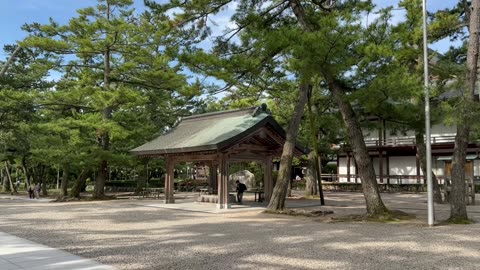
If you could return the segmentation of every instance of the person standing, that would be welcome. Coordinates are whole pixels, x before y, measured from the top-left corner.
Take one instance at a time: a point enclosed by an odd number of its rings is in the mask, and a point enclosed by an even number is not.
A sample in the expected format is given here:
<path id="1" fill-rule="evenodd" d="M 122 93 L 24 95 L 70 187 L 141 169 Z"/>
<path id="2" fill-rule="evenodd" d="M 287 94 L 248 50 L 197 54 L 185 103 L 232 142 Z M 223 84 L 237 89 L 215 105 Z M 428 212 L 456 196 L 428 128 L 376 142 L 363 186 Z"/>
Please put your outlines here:
<path id="1" fill-rule="evenodd" d="M 33 185 L 29 185 L 28 190 L 29 198 L 32 199 L 34 198 L 34 187 Z"/>
<path id="2" fill-rule="evenodd" d="M 246 185 L 242 183 L 238 180 L 236 182 L 237 188 L 236 186 L 237 195 L 237 199 L 238 203 L 242 203 L 243 198 L 243 194 L 246 189 L 247 191 L 247 189 Z"/>

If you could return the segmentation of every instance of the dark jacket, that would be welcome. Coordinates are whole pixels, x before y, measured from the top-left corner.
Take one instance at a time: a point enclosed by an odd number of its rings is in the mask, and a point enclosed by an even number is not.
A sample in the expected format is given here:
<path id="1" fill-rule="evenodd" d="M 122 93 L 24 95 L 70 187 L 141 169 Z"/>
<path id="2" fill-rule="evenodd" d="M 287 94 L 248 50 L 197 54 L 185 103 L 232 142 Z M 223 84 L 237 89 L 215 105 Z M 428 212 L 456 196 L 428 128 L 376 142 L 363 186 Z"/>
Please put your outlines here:
<path id="1" fill-rule="evenodd" d="M 247 189 L 246 185 L 242 183 L 238 183 L 237 186 L 236 191 L 240 193 L 243 193 L 246 189 L 247 191 Z"/>

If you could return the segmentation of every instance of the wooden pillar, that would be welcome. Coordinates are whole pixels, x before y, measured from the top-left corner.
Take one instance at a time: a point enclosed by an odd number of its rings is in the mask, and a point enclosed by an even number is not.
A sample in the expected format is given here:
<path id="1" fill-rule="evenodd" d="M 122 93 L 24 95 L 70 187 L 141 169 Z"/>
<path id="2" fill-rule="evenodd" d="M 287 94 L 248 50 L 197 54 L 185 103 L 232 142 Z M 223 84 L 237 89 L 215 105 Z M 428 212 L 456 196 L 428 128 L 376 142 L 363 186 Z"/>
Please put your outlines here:
<path id="1" fill-rule="evenodd" d="M 354 158 L 355 173 L 355 182 L 357 185 L 358 181 L 358 168 L 356 160 Z"/>
<path id="2" fill-rule="evenodd" d="M 175 203 L 174 202 L 174 162 L 170 157 L 166 157 L 166 163 L 165 184 L 165 204 Z"/>
<path id="3" fill-rule="evenodd" d="M 229 189 L 228 184 L 228 163 L 226 160 L 225 155 L 221 154 L 218 161 L 218 203 L 217 208 L 222 209 L 226 209 L 231 208 L 231 206 L 228 202 Z"/>
<path id="4" fill-rule="evenodd" d="M 209 191 L 212 192 L 216 190 L 217 190 L 218 183 L 217 176 L 217 171 L 218 167 L 216 163 L 213 161 L 212 161 L 209 166 Z"/>
<path id="5" fill-rule="evenodd" d="M 386 163 L 387 179 L 387 185 L 391 184 L 390 183 L 390 169 L 389 156 L 388 152 L 386 152 L 387 156 L 386 154 Z"/>
<path id="6" fill-rule="evenodd" d="M 420 184 L 421 183 L 420 178 L 420 161 L 417 153 L 416 158 L 416 172 L 417 184 Z"/>
<path id="7" fill-rule="evenodd" d="M 383 121 L 379 119 L 380 124 L 380 128 L 378 130 L 378 136 L 379 138 L 377 146 L 378 144 L 378 146 L 382 146 L 383 144 L 383 138 L 384 140 L 383 133 L 384 130 Z"/>
<path id="8" fill-rule="evenodd" d="M 337 154 L 336 166 L 337 164 L 337 173 L 336 180 L 333 182 L 340 182 L 340 164 L 339 160 L 340 160 L 339 156 Z"/>
<path id="9" fill-rule="evenodd" d="M 273 184 L 272 169 L 273 171 L 272 164 L 272 156 L 269 156 L 265 159 L 264 164 L 264 189 L 265 201 L 268 203 L 271 197 L 273 190 Z"/>
<path id="10" fill-rule="evenodd" d="M 384 182 L 383 177 L 383 152 L 384 151 L 380 150 L 379 155 L 379 182 L 382 183 Z"/>
<path id="11" fill-rule="evenodd" d="M 351 160 L 349 152 L 347 152 L 347 182 L 350 182 L 350 174 L 351 174 L 350 172 Z"/>

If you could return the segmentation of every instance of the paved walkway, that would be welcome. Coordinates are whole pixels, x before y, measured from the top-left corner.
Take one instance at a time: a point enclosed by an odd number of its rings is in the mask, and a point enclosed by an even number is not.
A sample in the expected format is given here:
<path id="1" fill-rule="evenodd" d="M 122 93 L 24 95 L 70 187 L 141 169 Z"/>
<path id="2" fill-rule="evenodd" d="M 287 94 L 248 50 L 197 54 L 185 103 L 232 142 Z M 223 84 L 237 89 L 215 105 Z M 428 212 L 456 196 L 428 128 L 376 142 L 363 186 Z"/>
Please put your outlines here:
<path id="1" fill-rule="evenodd" d="M 207 203 L 197 202 L 198 193 L 187 193 L 184 192 L 175 194 L 176 198 L 175 203 L 171 204 L 166 204 L 161 200 L 155 200 L 149 199 L 145 200 L 141 199 L 132 204 L 134 205 L 158 208 L 162 208 L 195 212 L 218 214 L 219 213 L 231 213 L 253 211 L 261 211 L 265 210 L 267 206 L 267 202 L 254 202 L 254 196 L 250 194 L 244 197 L 244 201 L 242 204 L 232 203 L 230 209 L 218 209 L 216 203 Z M 286 202 L 286 208 L 299 208 L 320 206 L 320 202 L 317 200 L 296 200 L 288 199 Z"/>
<path id="2" fill-rule="evenodd" d="M 54 199 L 49 198 L 31 199 L 27 197 L 29 196 L 22 195 L 24 196 L 18 195 L 0 195 L 0 199 L 18 200 L 28 201 L 33 202 L 50 202 L 54 200 Z"/>
<path id="3" fill-rule="evenodd" d="M 69 253 L 32 242 L 6 233 L 0 232 L 0 269 L 5 270 L 15 270 L 19 269 L 38 270 L 62 270 L 66 269 L 73 270 L 114 270 L 115 268 L 111 266 L 104 265 L 92 260 L 83 258 Z"/>

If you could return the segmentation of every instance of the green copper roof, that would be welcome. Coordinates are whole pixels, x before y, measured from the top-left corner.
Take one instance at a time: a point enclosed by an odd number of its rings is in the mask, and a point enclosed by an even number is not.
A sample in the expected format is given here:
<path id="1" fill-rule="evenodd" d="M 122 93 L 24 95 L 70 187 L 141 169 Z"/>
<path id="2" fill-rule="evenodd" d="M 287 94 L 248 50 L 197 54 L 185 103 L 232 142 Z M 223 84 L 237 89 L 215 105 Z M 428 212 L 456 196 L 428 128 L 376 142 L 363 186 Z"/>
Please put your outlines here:
<path id="1" fill-rule="evenodd" d="M 214 150 L 218 150 L 233 143 L 254 131 L 266 125 L 270 125 L 278 134 L 284 138 L 285 132 L 269 114 L 260 108 L 256 107 L 252 107 L 247 109 L 216 112 L 187 117 L 181 120 L 179 124 L 168 132 L 145 144 L 130 151 L 137 155 L 159 154 Z"/>

